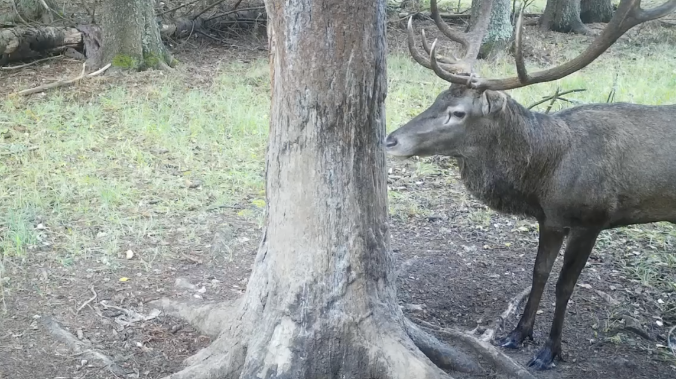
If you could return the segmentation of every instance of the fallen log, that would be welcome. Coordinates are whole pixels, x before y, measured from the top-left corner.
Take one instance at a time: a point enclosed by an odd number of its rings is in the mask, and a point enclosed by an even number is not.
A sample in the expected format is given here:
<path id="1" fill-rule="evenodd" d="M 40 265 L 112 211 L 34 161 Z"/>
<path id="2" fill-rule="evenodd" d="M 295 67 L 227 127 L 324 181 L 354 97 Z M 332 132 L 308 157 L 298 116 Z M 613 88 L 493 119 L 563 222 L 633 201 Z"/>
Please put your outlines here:
<path id="1" fill-rule="evenodd" d="M 77 28 L 69 27 L 60 27 L 44 26 L 42 27 L 18 27 L 6 29 L 0 29 L 0 66 L 8 62 L 46 56 L 62 52 L 70 48 L 82 53 L 83 47 L 83 35 Z"/>
<path id="2" fill-rule="evenodd" d="M 100 60 L 100 49 L 102 45 L 100 29 L 97 25 L 80 25 L 76 27 L 34 26 L 20 26 L 9 28 L 0 28 L 0 68 L 10 62 L 31 60 L 38 58 L 43 58 L 63 53 L 68 56 L 78 59 L 86 59 L 89 67 L 99 67 L 103 64 Z M 262 9 L 259 7 L 248 9 L 243 9 L 239 12 L 227 12 L 208 19 L 198 18 L 194 20 L 180 19 L 161 26 L 161 34 L 163 38 L 172 38 L 177 39 L 189 37 L 196 31 L 198 32 L 204 29 L 216 30 L 230 28 L 235 24 L 242 24 L 254 22 L 265 23 L 266 18 L 252 11 Z"/>

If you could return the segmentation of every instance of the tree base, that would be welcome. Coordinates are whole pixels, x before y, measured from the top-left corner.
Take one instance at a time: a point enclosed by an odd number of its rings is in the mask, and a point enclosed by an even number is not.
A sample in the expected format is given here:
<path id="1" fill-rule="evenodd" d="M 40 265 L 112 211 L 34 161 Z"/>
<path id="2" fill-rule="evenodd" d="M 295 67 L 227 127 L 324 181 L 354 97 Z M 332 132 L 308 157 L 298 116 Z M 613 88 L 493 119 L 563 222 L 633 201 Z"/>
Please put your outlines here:
<path id="1" fill-rule="evenodd" d="M 593 31 L 581 22 L 583 21 L 577 21 L 569 23 L 558 24 L 552 21 L 543 20 L 544 16 L 542 16 L 539 23 L 540 30 L 545 31 L 550 31 L 562 33 L 571 33 L 583 35 L 593 35 Z"/>
<path id="2" fill-rule="evenodd" d="M 525 379 L 535 379 L 527 370 L 486 341 L 495 335 L 495 329 L 489 328 L 478 338 L 471 332 L 442 329 L 422 321 L 421 324 L 428 328 L 452 337 L 454 342 L 471 353 L 464 353 L 440 341 L 398 312 L 395 316 L 385 310 L 371 312 L 359 318 L 328 316 L 326 320 L 313 320 L 313 324 L 322 326 L 308 330 L 307 325 L 300 325 L 285 312 L 275 311 L 275 316 L 266 311 L 253 317 L 242 299 L 232 302 L 197 306 L 165 299 L 150 304 L 169 315 L 182 318 L 204 333 L 216 338 L 213 343 L 185 361 L 186 368 L 165 379 L 238 378 L 323 378 L 327 377 L 400 379 L 419 378 L 452 378 L 445 370 L 484 375 L 488 373 L 478 362 L 489 362 L 493 369 L 509 377 Z M 513 300 L 500 319 L 516 310 Z"/>

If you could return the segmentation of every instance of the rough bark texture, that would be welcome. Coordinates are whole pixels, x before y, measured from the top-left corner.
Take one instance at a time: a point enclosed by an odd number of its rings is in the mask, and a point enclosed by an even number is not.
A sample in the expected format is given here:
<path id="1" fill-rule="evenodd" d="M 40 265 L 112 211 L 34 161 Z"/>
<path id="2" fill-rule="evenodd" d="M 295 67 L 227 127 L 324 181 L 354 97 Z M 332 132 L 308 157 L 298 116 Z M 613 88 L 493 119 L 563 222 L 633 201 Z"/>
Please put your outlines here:
<path id="1" fill-rule="evenodd" d="M 28 27 L 16 27 L 18 28 L 0 29 L 0 65 L 9 62 L 48 55 L 51 53 L 57 53 L 69 48 L 81 51 L 83 46 L 83 36 L 79 30 L 75 28 L 65 27 L 42 27 L 38 28 Z"/>
<path id="2" fill-rule="evenodd" d="M 101 66 L 111 62 L 115 68 L 135 70 L 150 68 L 166 68 L 173 65 L 173 59 L 163 44 L 160 35 L 160 28 L 154 12 L 154 0 L 110 0 L 102 2 L 102 13 L 101 17 L 102 29 L 102 57 Z"/>
<path id="3" fill-rule="evenodd" d="M 494 0 L 492 8 L 490 21 L 488 30 L 483 40 L 479 55 L 480 58 L 491 58 L 497 53 L 506 49 L 511 39 L 513 29 L 510 21 L 511 5 L 511 0 Z M 472 0 L 471 11 L 470 26 L 474 25 L 480 9 L 482 0 Z"/>
<path id="4" fill-rule="evenodd" d="M 613 14 L 613 8 L 611 0 L 581 0 L 581 9 L 580 18 L 583 23 L 596 23 L 598 22 L 605 23 L 609 22 Z"/>
<path id="5" fill-rule="evenodd" d="M 565 33 L 572 32 L 582 34 L 589 34 L 590 30 L 583 24 L 580 18 L 580 0 L 548 0 L 544 12 L 540 19 L 540 26 L 542 30 L 548 30 Z"/>

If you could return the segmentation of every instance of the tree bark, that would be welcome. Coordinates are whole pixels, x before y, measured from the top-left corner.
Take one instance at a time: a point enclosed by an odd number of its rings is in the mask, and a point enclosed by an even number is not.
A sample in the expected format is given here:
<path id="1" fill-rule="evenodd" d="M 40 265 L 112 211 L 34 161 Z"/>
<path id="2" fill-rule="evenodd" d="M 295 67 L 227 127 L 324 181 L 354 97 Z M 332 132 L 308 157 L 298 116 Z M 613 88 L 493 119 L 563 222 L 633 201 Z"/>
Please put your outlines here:
<path id="1" fill-rule="evenodd" d="M 567 33 L 571 32 L 581 34 L 590 34 L 590 30 L 583 24 L 580 18 L 580 0 L 548 0 L 545 9 L 539 21 L 541 30 L 549 30 L 559 32 Z"/>
<path id="2" fill-rule="evenodd" d="M 494 0 L 491 13 L 488 30 L 482 42 L 479 54 L 479 58 L 492 58 L 497 53 L 506 49 L 512 37 L 512 26 L 510 21 L 511 5 L 510 0 Z M 471 11 L 470 26 L 474 25 L 483 0 L 472 0 Z"/>
<path id="3" fill-rule="evenodd" d="M 385 136 L 386 56 L 386 0 L 267 0 L 272 99 L 269 141 L 266 165 L 266 220 L 265 229 L 244 297 L 228 307 L 209 306 L 199 309 L 174 306 L 166 299 L 160 305 L 166 312 L 184 317 L 204 331 L 218 336 L 211 346 L 187 360 L 188 367 L 169 378 L 173 379 L 230 378 L 346 378 L 408 379 L 413 378 L 449 378 L 426 354 L 443 366 L 470 371 L 480 369 L 468 357 L 444 345 L 429 334 L 407 324 L 397 301 L 394 261 L 389 248 L 386 163 L 382 142 Z"/>
<path id="4" fill-rule="evenodd" d="M 605 23 L 609 22 L 613 15 L 613 8 L 611 0 L 581 0 L 581 9 L 580 18 L 583 23 Z"/>
<path id="5" fill-rule="evenodd" d="M 165 69 L 174 65 L 174 60 L 162 42 L 160 34 L 160 28 L 154 12 L 154 0 L 109 0 L 103 2 L 101 19 L 102 27 L 102 61 L 98 63 L 101 66 L 111 62 L 114 68 L 132 70 L 141 70 L 151 68 L 158 68 Z"/>

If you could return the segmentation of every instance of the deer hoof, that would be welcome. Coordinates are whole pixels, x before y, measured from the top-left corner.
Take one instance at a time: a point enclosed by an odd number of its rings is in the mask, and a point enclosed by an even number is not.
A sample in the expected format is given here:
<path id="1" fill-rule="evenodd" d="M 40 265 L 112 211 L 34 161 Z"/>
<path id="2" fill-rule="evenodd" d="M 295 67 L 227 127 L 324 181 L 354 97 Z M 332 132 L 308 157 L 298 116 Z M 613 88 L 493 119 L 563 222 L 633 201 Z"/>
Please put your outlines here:
<path id="1" fill-rule="evenodd" d="M 547 344 L 539 350 L 533 358 L 528 362 L 527 366 L 539 371 L 551 369 L 555 367 L 554 358 L 560 354 L 554 350 Z"/>

